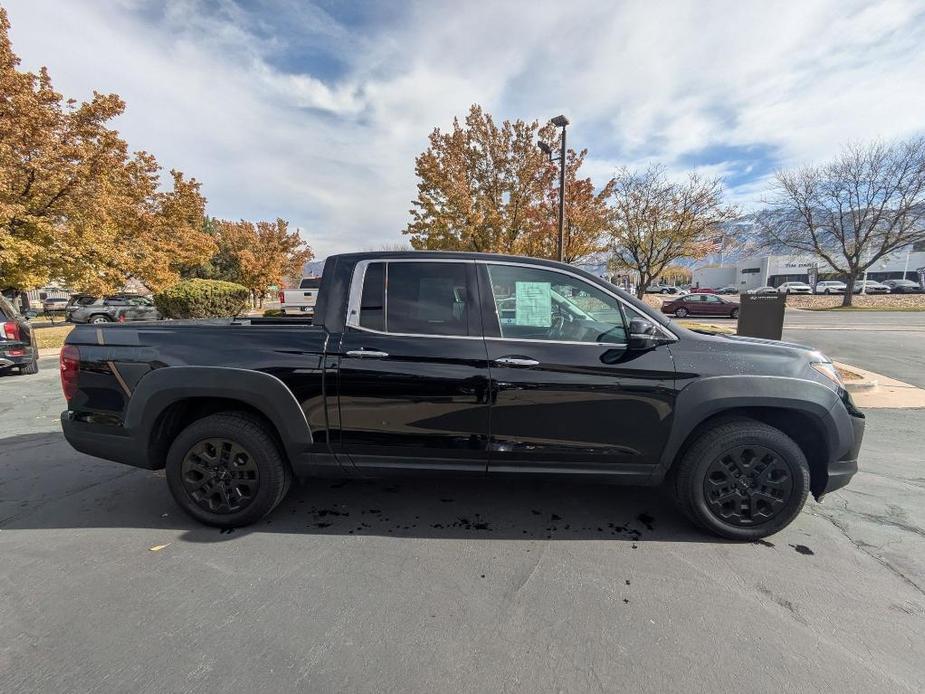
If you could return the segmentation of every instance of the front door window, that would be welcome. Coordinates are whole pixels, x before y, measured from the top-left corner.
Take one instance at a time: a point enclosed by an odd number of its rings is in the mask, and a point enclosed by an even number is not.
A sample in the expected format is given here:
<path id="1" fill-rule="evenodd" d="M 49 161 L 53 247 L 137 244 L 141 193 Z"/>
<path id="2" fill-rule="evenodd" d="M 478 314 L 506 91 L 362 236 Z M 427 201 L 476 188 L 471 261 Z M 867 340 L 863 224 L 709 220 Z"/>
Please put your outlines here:
<path id="1" fill-rule="evenodd" d="M 501 337 L 507 339 L 543 340 L 573 342 L 626 344 L 626 331 L 620 304 L 616 299 L 583 280 L 556 271 L 511 265 L 489 264 L 488 271 Z"/>

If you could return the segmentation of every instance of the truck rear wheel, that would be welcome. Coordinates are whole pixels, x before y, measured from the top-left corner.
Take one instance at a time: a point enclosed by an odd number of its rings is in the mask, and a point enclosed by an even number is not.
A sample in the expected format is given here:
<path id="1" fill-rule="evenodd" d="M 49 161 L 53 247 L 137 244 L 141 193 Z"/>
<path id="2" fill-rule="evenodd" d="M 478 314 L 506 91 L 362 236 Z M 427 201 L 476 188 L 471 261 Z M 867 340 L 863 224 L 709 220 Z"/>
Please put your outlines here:
<path id="1" fill-rule="evenodd" d="M 720 424 L 702 434 L 677 463 L 670 482 L 681 510 L 697 525 L 725 538 L 745 541 L 758 539 L 774 534 L 791 523 L 801 511 L 808 495 L 810 483 L 809 465 L 800 447 L 782 431 L 758 421 L 742 418 Z"/>
<path id="2" fill-rule="evenodd" d="M 168 451 L 166 463 L 166 476 L 172 496 L 188 514 L 205 524 L 220 527 L 240 527 L 253 523 L 271 512 L 283 498 L 289 487 L 291 472 L 272 435 L 258 418 L 245 413 L 223 412 L 195 421 L 179 434 Z"/>

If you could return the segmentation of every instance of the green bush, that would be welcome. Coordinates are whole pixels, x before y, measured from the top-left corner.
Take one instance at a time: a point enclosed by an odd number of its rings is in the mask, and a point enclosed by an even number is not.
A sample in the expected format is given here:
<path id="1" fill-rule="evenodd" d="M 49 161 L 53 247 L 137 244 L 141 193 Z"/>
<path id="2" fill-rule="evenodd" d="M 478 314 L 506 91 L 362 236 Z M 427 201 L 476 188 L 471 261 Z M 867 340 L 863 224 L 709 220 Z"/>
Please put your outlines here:
<path id="1" fill-rule="evenodd" d="M 281 309 L 266 309 L 263 314 L 264 317 L 276 317 L 285 315 L 285 312 Z"/>
<path id="2" fill-rule="evenodd" d="M 216 280 L 192 279 L 180 282 L 156 294 L 154 300 L 156 307 L 165 318 L 175 318 L 179 319 L 198 318 L 231 317 L 240 313 L 244 310 L 250 294 L 246 288 L 235 283 Z"/>

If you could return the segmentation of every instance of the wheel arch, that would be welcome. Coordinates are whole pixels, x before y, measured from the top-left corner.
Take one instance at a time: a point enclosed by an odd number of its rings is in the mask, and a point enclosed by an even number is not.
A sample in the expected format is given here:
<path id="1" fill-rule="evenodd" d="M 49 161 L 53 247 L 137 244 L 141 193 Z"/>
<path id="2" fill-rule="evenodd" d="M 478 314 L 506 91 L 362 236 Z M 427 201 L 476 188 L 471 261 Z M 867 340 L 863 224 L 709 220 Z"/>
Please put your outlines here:
<path id="1" fill-rule="evenodd" d="M 818 496 L 826 485 L 828 463 L 838 453 L 839 423 L 831 414 L 838 401 L 838 395 L 823 385 L 799 379 L 771 377 L 716 377 L 696 382 L 681 392 L 678 398 L 675 422 L 654 475 L 653 482 L 660 482 L 674 464 L 700 435 L 716 425 L 734 418 L 746 418 L 762 422 L 783 431 L 801 448 L 809 463 L 811 479 L 811 492 Z"/>
<path id="2" fill-rule="evenodd" d="M 288 387 L 274 375 L 249 370 L 219 367 L 169 367 L 150 372 L 138 384 L 130 399 L 125 418 L 125 427 L 134 433 L 138 442 L 147 452 L 149 468 L 158 469 L 163 467 L 170 444 L 180 431 L 194 421 L 221 411 L 247 412 L 263 421 L 289 463 L 312 443 L 312 434 L 303 411 Z"/>

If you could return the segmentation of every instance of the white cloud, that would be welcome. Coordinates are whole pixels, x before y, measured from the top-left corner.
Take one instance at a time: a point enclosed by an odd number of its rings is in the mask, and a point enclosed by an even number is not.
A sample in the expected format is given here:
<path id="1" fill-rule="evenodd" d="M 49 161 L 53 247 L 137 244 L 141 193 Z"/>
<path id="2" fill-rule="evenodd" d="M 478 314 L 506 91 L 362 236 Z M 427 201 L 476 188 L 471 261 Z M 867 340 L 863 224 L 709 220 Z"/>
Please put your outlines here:
<path id="1" fill-rule="evenodd" d="M 211 214 L 230 218 L 283 216 L 302 229 L 319 254 L 398 242 L 415 192 L 413 161 L 434 126 L 445 127 L 475 101 L 499 117 L 545 118 L 564 111 L 572 120 L 570 144 L 592 150 L 585 171 L 602 182 L 619 166 L 661 161 L 675 173 L 690 165 L 707 175 L 742 174 L 749 162 L 727 160 L 730 150 L 751 148 L 783 167 L 832 155 L 844 141 L 905 136 L 922 131 L 925 108 L 925 5 L 902 1 L 874 3 L 828 1 L 789 3 L 714 1 L 643 3 L 475 3 L 423 2 L 400 9 L 406 15 L 382 27 L 345 25 L 305 1 L 278 0 L 267 10 L 282 15 L 293 29 L 284 37 L 267 32 L 273 25 L 225 0 L 210 14 L 197 2 L 146 3 L 132 0 L 86 3 L 20 0 L 8 4 L 15 48 L 29 69 L 46 63 L 60 92 L 84 99 L 94 90 L 119 92 L 129 105 L 118 126 L 133 147 L 151 150 L 166 168 L 176 167 L 203 180 Z M 307 63 L 281 71 L 275 57 L 305 47 L 336 56 L 342 65 L 335 78 Z M 769 170 L 764 160 L 730 192 L 736 201 L 751 205 L 760 198 Z"/>

